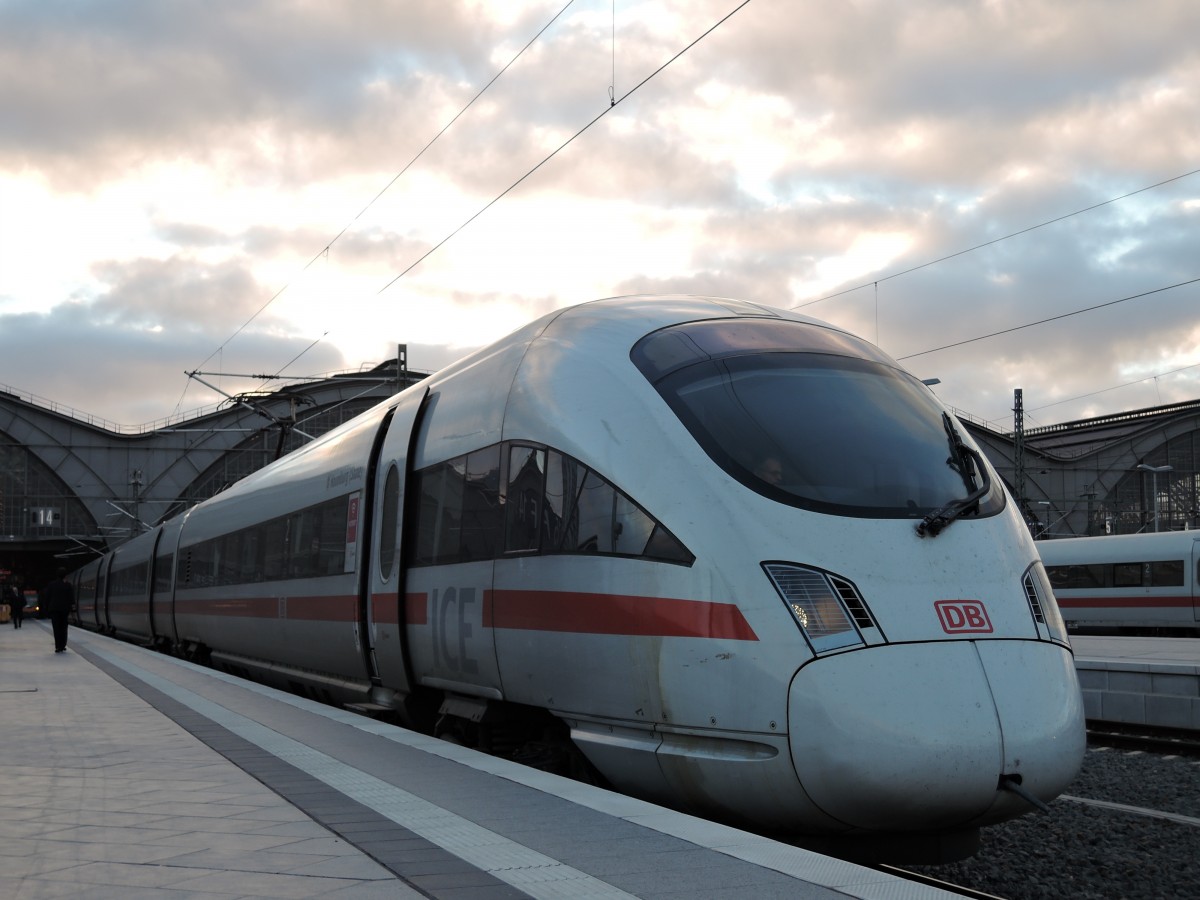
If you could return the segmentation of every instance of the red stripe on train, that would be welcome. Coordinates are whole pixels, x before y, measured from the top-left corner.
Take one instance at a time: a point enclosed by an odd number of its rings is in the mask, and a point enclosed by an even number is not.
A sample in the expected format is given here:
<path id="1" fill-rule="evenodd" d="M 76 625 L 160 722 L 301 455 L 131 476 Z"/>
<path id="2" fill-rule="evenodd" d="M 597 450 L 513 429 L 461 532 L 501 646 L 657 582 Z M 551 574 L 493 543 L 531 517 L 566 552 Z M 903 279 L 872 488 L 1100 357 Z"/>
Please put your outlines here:
<path id="1" fill-rule="evenodd" d="M 497 590 L 485 592 L 483 627 L 601 634 L 688 637 L 756 641 L 757 636 L 735 604 L 667 598 L 575 592 Z"/>
<path id="2" fill-rule="evenodd" d="M 243 598 L 223 598 L 219 600 L 183 600 L 176 604 L 176 615 L 197 615 L 245 618 L 291 619 L 303 621 L 334 622 L 356 622 L 358 617 L 357 598 L 349 595 L 319 596 L 303 596 Z"/>
<path id="3" fill-rule="evenodd" d="M 758 637 L 735 604 L 656 597 L 575 592 L 502 590 L 485 592 L 482 626 L 492 628 L 621 635 L 679 637 L 756 641 Z M 308 597 L 223 599 L 214 601 L 185 602 L 177 609 L 178 614 L 263 618 L 282 618 L 307 621 L 354 622 L 357 615 L 357 599 L 351 596 L 324 597 Z M 428 593 L 406 593 L 403 618 L 408 625 L 420 626 L 429 624 Z M 377 623 L 395 622 L 394 606 L 386 601 L 396 595 L 376 595 L 374 609 Z"/>
<path id="4" fill-rule="evenodd" d="M 1192 597 L 1186 596 L 1152 597 L 1081 597 L 1077 596 L 1065 597 L 1056 592 L 1055 596 L 1060 609 L 1087 608 L 1121 608 L 1142 609 L 1165 608 L 1191 608 L 1195 602 L 1200 606 L 1200 601 L 1194 601 Z"/>
<path id="5" fill-rule="evenodd" d="M 428 625 L 428 595 L 424 593 L 410 593 L 405 595 L 405 618 L 406 624 L 415 625 Z"/>

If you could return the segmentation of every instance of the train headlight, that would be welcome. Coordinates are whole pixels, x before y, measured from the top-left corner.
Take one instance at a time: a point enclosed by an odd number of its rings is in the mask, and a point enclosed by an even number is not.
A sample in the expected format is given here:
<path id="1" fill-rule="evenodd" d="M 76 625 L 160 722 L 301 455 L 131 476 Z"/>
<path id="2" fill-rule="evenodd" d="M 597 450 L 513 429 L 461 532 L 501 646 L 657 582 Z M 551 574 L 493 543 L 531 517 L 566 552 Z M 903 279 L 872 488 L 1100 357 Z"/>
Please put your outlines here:
<path id="1" fill-rule="evenodd" d="M 1025 571 L 1022 581 L 1024 591 L 1040 636 L 1070 646 L 1065 625 L 1053 594 L 1050 582 L 1042 562 L 1038 560 Z"/>
<path id="2" fill-rule="evenodd" d="M 874 624 L 858 591 L 850 582 L 823 571 L 790 563 L 763 563 L 763 568 L 788 608 L 815 653 L 865 644 L 860 628 L 872 628 Z"/>

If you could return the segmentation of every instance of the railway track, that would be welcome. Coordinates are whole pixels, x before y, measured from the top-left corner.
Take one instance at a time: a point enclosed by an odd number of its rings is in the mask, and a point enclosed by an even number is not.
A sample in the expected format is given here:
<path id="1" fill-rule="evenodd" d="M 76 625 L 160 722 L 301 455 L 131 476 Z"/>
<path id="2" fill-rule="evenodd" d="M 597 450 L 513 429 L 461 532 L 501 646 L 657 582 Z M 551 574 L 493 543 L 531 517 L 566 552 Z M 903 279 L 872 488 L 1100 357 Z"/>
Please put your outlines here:
<path id="1" fill-rule="evenodd" d="M 1049 813 L 1032 812 L 1020 819 L 984 830 L 984 844 L 977 857 L 951 864 L 914 866 L 875 864 L 872 869 L 960 896 L 985 900 L 1058 900 L 1068 896 L 1082 900 L 1110 900 L 1114 897 L 1159 900 L 1166 898 L 1193 900 L 1199 895 L 1187 874 L 1194 858 L 1200 858 L 1200 734 L 1191 731 L 1118 725 L 1089 720 L 1087 760 L 1080 780 L 1052 803 Z M 1154 869 L 1175 872 L 1173 885 L 1145 874 Z"/>
<path id="2" fill-rule="evenodd" d="M 922 885 L 941 889 L 950 893 L 975 900 L 1006 900 L 1002 896 L 955 884 L 940 878 L 895 866 L 880 864 L 871 867 L 878 871 Z"/>
<path id="3" fill-rule="evenodd" d="M 1090 747 L 1102 746 L 1126 750 L 1188 757 L 1200 759 L 1200 733 L 1191 731 L 1088 720 L 1087 725 L 1087 740 Z"/>
<path id="4" fill-rule="evenodd" d="M 1183 825 L 1200 828 L 1200 818 L 1160 810 L 1101 800 L 1086 798 L 1065 794 L 1058 797 L 1060 801 L 1082 804 L 1105 810 L 1123 813 L 1168 821 Z"/>
<path id="5" fill-rule="evenodd" d="M 905 867 L 935 879 L 944 890 L 968 896 L 999 897 L 1009 900 L 1112 900 L 1197 900 L 1196 860 L 1200 859 L 1200 758 L 1188 751 L 1195 746 L 1195 734 L 1102 728 L 1091 738 L 1081 774 L 1045 813 L 1031 813 L 1006 823 L 984 829 L 980 851 L 973 858 L 946 865 Z"/>

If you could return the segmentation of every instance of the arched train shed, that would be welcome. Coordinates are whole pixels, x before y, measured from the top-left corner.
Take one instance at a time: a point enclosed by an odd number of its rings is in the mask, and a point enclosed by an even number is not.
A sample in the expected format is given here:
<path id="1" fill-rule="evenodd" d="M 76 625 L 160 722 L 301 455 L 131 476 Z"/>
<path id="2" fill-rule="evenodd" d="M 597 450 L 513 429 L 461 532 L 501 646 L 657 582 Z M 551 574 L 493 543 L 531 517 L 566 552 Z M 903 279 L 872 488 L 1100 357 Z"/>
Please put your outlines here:
<path id="1" fill-rule="evenodd" d="M 1016 434 L 999 432 L 966 413 L 956 413 L 1019 500 L 1035 536 L 1046 538 L 1200 528 L 1200 399 L 1023 430 L 1023 453 L 1019 454 Z M 1023 456 L 1023 479 L 1015 460 Z"/>
<path id="2" fill-rule="evenodd" d="M 0 575 L 12 573 L 28 588 L 43 586 L 60 564 L 70 569 L 146 528 L 206 498 L 300 444 L 331 429 L 427 375 L 408 371 L 401 354 L 396 360 L 362 371 L 291 384 L 271 391 L 237 397 L 218 406 L 138 426 L 121 426 L 0 385 Z"/>

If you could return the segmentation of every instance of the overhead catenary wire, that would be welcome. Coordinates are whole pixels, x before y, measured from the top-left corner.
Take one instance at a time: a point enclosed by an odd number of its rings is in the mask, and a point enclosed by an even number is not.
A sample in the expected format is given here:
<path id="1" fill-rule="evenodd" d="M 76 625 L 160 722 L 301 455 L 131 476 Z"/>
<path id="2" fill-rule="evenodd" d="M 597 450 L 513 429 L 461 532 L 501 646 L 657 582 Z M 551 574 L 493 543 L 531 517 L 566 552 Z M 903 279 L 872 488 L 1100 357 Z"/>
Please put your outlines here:
<path id="1" fill-rule="evenodd" d="M 937 264 L 1097 209 L 1200 173 L 1200 169 L 1193 169 L 1081 209 L 1018 230 L 1006 235 L 882 277 L 876 280 L 837 292 L 791 307 L 796 310 L 873 286 L 875 295 L 876 341 L 879 336 L 878 288 L 880 282 L 903 276 Z M 1194 283 L 1197 278 L 1117 300 L 972 338 L 897 358 L 905 360 L 1051 322 Z M 1108 388 L 1097 390 L 1073 399 L 1082 399 L 1122 387 L 1126 387 L 1153 378 L 1163 377 L 1200 366 L 1194 364 Z M 1054 403 L 1032 408 L 1031 412 L 1070 401 L 1062 400 Z"/>
<path id="2" fill-rule="evenodd" d="M 489 82 L 475 94 L 472 98 L 375 196 L 326 246 L 322 252 L 327 253 L 330 248 L 372 205 L 430 149 L 433 145 L 495 83 L 562 15 L 576 0 L 569 0 L 495 75 Z"/>
<path id="3" fill-rule="evenodd" d="M 1200 362 L 1168 371 L 1146 376 L 1142 378 L 1072 397 L 1033 407 L 1027 407 L 1025 413 L 1029 413 L 1046 409 L 1062 404 L 1086 399 L 1107 392 L 1142 383 L 1149 380 L 1155 380 L 1195 368 L 1200 368 Z"/>
<path id="4" fill-rule="evenodd" d="M 707 37 L 752 1 L 744 0 L 723 17 L 612 103 L 511 184 L 379 289 L 376 294 L 381 294 L 410 272 L 493 206 L 516 188 L 613 110 L 618 105 L 623 102 Z"/>
<path id="5" fill-rule="evenodd" d="M 398 274 L 376 292 L 381 294 L 410 272 L 589 129 L 620 102 L 628 98 L 748 4 L 749 0 L 740 3 L 702 34 L 618 99 L 615 94 L 615 0 L 612 4 L 612 32 L 610 106 L 591 120 L 513 183 Z M 876 334 L 878 340 L 878 283 L 899 277 L 1033 231 L 1199 173 L 1199 168 L 1080 209 L 901 271 L 886 275 L 867 283 L 791 307 L 796 309 L 812 305 L 873 285 L 876 293 Z M 452 120 L 399 172 L 388 183 L 304 268 L 308 267 L 328 251 L 353 225 L 454 123 L 572 4 L 571 0 L 525 46 Z M 1049 322 L 1061 317 L 1051 318 L 913 354 L 906 359 Z M 229 340 L 233 339 L 285 290 L 286 285 L 261 307 Z M 1132 297 L 1063 315 L 1075 315 L 1144 295 Z M 322 339 L 317 339 L 286 365 L 291 365 Z M 1173 285 L 1159 290 L 1167 290 L 1181 285 Z"/>
<path id="6" fill-rule="evenodd" d="M 615 50 L 616 14 L 616 0 L 612 0 L 612 25 L 611 48 L 612 70 L 609 91 L 610 106 L 614 106 L 616 102 L 615 97 L 616 84 L 615 71 L 615 64 L 616 54 Z"/>
<path id="7" fill-rule="evenodd" d="M 730 11 L 619 98 L 610 95 L 610 106 L 592 120 L 468 219 L 397 275 L 376 293 L 381 294 L 417 266 L 540 168 L 612 110 L 672 64 L 751 2 L 743 0 Z M 364 209 L 300 270 L 307 270 L 316 260 L 327 256 L 330 248 L 353 224 L 445 132 L 575 1 L 570 1 L 559 11 L 473 99 L 381 190 Z M 224 342 L 198 366 L 197 371 L 247 327 L 272 303 L 288 289 L 290 283 L 279 290 Z M 278 371 L 281 372 L 302 357 L 329 333 L 325 332 Z M 615 93 L 615 0 L 613 6 L 613 52 L 612 62 L 613 89 Z"/>
<path id="8" fill-rule="evenodd" d="M 698 44 L 752 1 L 743 0 L 731 10 L 619 98 L 611 97 L 610 105 L 504 190 L 388 282 L 376 294 L 381 294 L 412 270 L 528 178 L 611 111 Z M 317 260 L 327 255 L 330 248 L 379 197 L 420 158 L 423 153 L 491 86 L 575 0 L 570 0 L 482 90 L 391 180 L 359 214 L 305 265 L 304 271 Z M 278 291 L 228 339 L 196 368 L 201 367 L 219 352 L 287 289 L 287 284 Z M 279 370 L 281 372 L 302 357 L 329 333 L 325 332 Z M 613 89 L 615 93 L 615 0 L 613 6 Z"/>
<path id="9" fill-rule="evenodd" d="M 1199 277 L 1114 300 L 1001 330 L 922 351 L 897 357 L 898 362 L 965 345 L 1075 316 L 1182 287 L 1200 282 Z"/>
<path id="10" fill-rule="evenodd" d="M 1019 230 L 1011 233 L 885 276 L 868 282 L 792 306 L 793 310 L 807 307 L 866 288 L 873 284 L 877 287 L 880 282 L 900 277 L 1025 234 L 1033 231 L 1103 207 L 1142 193 L 1200 173 L 1200 169 L 1195 169 L 1089 206 Z"/>
<path id="11" fill-rule="evenodd" d="M 360 218 L 450 129 L 495 83 L 563 14 L 576 0 L 570 0 L 465 104 L 389 181 L 332 239 L 305 264 L 297 274 L 303 274 L 319 259 L 326 257 L 334 244 L 347 233 Z M 216 349 L 195 368 L 200 369 L 237 337 L 283 294 L 291 287 L 290 281 L 277 291 L 261 306 Z M 296 361 L 297 356 L 284 366 L 281 371 Z M 311 349 L 311 344 L 301 355 Z"/>
<path id="12" fill-rule="evenodd" d="M 277 370 L 273 378 L 279 377 L 281 373 L 305 355 L 315 346 L 322 341 L 328 336 L 329 331 L 325 331 L 322 335 L 314 340 L 285 364 Z M 270 379 L 263 379 L 263 383 Z"/>

